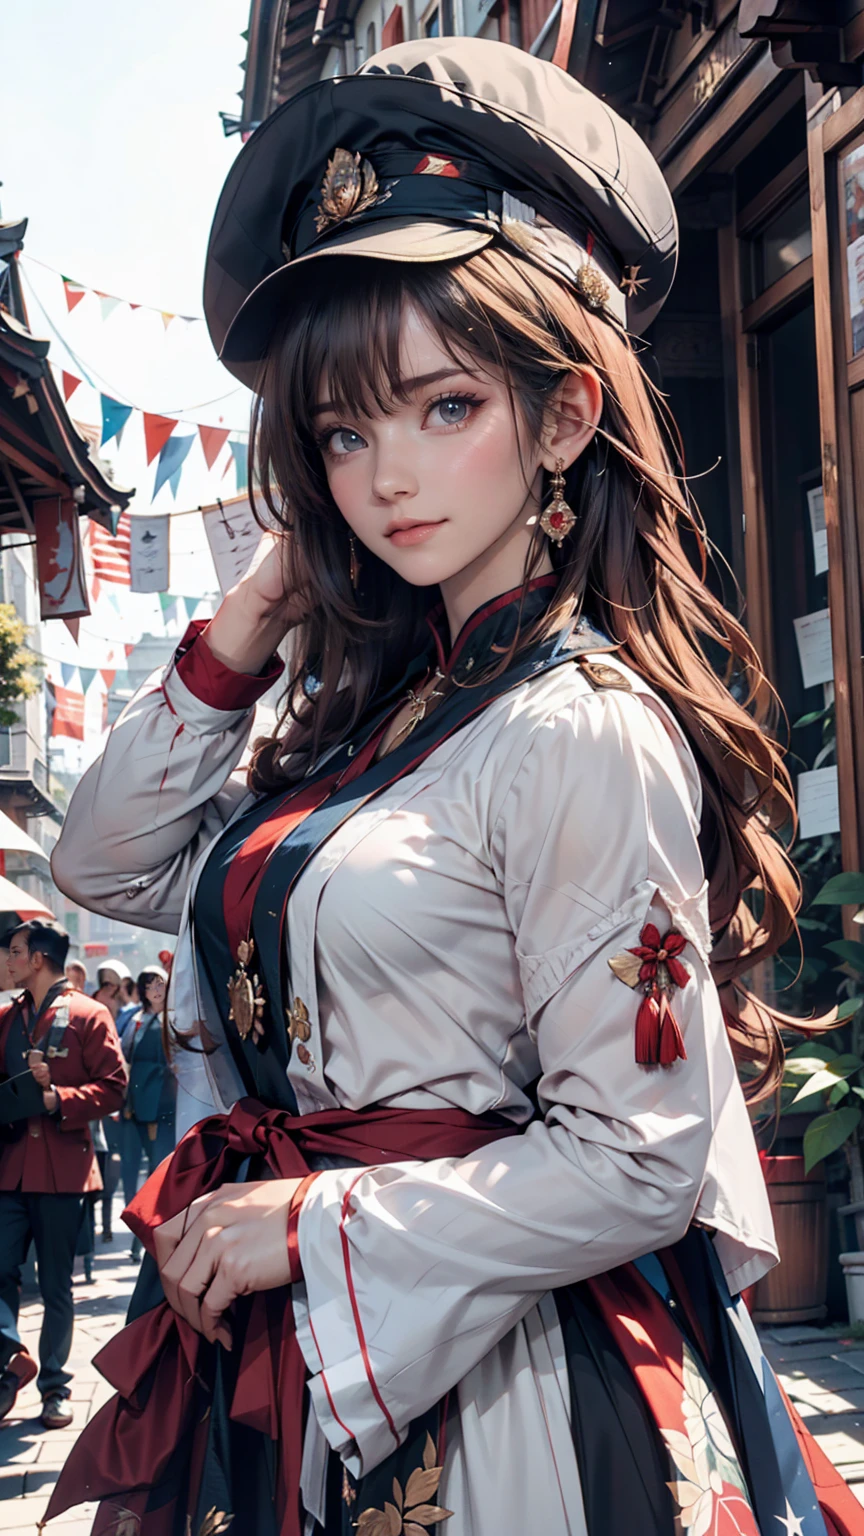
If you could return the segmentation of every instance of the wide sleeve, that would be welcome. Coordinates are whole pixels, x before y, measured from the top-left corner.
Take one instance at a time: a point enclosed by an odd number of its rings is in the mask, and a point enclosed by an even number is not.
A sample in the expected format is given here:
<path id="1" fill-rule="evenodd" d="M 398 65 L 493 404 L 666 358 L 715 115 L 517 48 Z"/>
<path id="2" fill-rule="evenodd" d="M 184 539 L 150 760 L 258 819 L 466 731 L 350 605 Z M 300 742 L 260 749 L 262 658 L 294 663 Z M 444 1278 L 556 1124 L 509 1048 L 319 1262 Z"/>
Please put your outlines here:
<path id="1" fill-rule="evenodd" d="M 540 1116 L 520 1135 L 492 1143 L 472 1156 L 385 1167 L 321 1171 L 306 1192 L 296 1229 L 304 1283 L 294 1288 L 298 1336 L 311 1374 L 310 1391 L 322 1430 L 352 1470 L 366 1472 L 390 1452 L 410 1421 L 451 1389 L 547 1291 L 598 1273 L 682 1238 L 697 1207 L 711 1144 L 714 1061 L 722 1056 L 724 1085 L 731 1067 L 717 995 L 708 970 L 703 875 L 698 846 L 698 777 L 688 750 L 663 710 L 636 696 L 611 691 L 579 698 L 538 726 L 486 834 L 515 940 L 524 998 L 525 1026 L 537 1046 Z M 688 1054 L 669 1068 L 637 1066 L 633 1046 L 639 995 L 613 974 L 608 960 L 637 943 L 649 918 L 664 932 L 673 923 L 688 939 L 682 955 L 690 977 L 673 1002 Z"/>
<path id="2" fill-rule="evenodd" d="M 213 658 L 200 625 L 191 625 L 165 673 L 150 680 L 131 701 L 111 731 L 103 753 L 82 778 L 73 795 L 51 862 L 54 881 L 66 895 L 90 910 L 162 931 L 178 931 L 190 871 L 200 852 L 217 835 L 246 791 L 230 777 L 244 750 L 252 724 L 255 703 L 279 676 L 282 666 L 276 657 L 259 677 L 236 674 Z"/>

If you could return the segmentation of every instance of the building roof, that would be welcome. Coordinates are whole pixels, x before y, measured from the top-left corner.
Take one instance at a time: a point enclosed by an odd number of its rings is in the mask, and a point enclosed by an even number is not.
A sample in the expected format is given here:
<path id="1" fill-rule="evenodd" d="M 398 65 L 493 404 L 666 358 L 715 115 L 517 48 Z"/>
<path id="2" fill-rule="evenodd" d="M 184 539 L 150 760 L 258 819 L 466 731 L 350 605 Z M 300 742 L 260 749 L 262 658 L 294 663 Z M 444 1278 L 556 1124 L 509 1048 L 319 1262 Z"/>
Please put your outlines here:
<path id="1" fill-rule="evenodd" d="M 86 439 L 71 420 L 48 361 L 50 343 L 30 331 L 17 266 L 27 221 L 0 221 L 0 533 L 33 531 L 32 503 L 50 494 L 73 495 L 81 511 L 112 530 L 120 513 L 126 509 L 134 492 L 113 485 L 108 467 L 99 463 Z"/>

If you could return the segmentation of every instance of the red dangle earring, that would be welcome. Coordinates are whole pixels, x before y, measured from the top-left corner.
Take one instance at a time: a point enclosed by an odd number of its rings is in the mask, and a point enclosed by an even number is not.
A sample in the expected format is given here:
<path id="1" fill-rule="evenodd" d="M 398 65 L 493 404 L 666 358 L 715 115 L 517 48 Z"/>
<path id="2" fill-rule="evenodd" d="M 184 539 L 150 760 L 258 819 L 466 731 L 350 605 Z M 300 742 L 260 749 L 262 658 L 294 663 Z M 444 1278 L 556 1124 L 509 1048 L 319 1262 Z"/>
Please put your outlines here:
<path id="1" fill-rule="evenodd" d="M 563 459 L 558 459 L 552 481 L 552 499 L 540 518 L 540 525 L 547 536 L 556 544 L 560 545 L 577 521 L 576 516 L 564 496 L 565 483 L 563 471 L 564 463 Z"/>

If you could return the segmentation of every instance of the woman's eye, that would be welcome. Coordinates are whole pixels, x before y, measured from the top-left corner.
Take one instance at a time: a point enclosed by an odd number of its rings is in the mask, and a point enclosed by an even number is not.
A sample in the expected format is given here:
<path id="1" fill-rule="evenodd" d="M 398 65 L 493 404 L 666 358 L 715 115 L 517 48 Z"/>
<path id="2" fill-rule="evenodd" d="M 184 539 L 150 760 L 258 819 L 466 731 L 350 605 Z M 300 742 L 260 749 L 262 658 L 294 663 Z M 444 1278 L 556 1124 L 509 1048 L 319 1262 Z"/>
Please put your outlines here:
<path id="1" fill-rule="evenodd" d="M 468 398 L 455 396 L 442 399 L 434 403 L 430 411 L 430 418 L 433 424 L 454 425 L 461 425 L 467 420 L 471 410 L 473 402 Z"/>
<path id="2" fill-rule="evenodd" d="M 323 445 L 326 451 L 336 456 L 343 456 L 354 452 L 361 448 L 366 446 L 365 441 L 359 433 L 350 429 L 338 428 L 328 435 Z"/>

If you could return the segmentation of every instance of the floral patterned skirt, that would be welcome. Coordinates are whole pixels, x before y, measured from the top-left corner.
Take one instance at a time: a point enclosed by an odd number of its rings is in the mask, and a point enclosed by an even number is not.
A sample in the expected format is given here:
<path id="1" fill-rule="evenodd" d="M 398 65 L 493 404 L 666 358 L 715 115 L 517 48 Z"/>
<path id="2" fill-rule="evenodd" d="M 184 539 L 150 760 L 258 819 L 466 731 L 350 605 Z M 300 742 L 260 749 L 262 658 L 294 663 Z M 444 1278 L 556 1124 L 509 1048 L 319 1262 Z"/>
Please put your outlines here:
<path id="1" fill-rule="evenodd" d="M 740 1298 L 730 1298 L 708 1231 L 693 1228 L 680 1243 L 596 1278 L 553 1292 L 568 1377 L 572 1440 L 583 1507 L 565 1510 L 566 1529 L 590 1536 L 839 1536 L 864 1536 L 864 1510 L 814 1442 L 781 1392 Z M 174 1447 L 159 1483 L 102 1501 L 93 1526 L 94 1536 L 264 1536 L 284 1536 L 286 1512 L 279 1510 L 280 1444 L 230 1417 L 237 1359 L 221 1350 L 190 1440 Z M 447 1441 L 458 1433 L 456 1393 L 412 1423 L 400 1448 L 358 1481 L 330 1451 L 320 1518 L 296 1510 L 288 1522 L 302 1536 L 411 1536 L 473 1530 L 470 1511 L 448 1509 Z M 153 1261 L 146 1258 L 132 1310 L 147 1310 L 161 1290 Z M 551 1536 L 541 1520 L 533 1529 L 496 1527 L 507 1536 Z M 500 1444 L 501 1467 L 508 1466 L 508 1446 Z M 509 1415 L 513 1434 L 521 1433 L 517 1414 Z"/>

